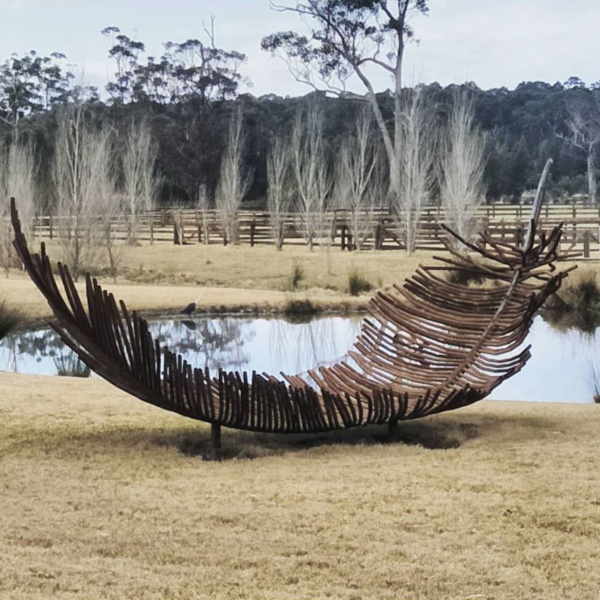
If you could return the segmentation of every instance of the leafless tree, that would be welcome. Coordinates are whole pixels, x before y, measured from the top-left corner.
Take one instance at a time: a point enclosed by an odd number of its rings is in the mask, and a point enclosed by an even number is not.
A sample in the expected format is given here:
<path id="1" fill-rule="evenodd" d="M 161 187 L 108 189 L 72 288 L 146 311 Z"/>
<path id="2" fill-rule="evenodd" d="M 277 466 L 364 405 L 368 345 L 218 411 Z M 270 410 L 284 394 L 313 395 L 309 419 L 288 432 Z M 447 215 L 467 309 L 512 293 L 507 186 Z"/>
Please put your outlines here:
<path id="1" fill-rule="evenodd" d="M 475 124 L 473 101 L 465 92 L 456 92 L 454 96 L 448 123 L 442 142 L 440 166 L 440 189 L 442 206 L 446 223 L 464 239 L 470 241 L 476 236 L 480 225 L 476 218 L 476 211 L 484 199 L 485 191 L 484 177 L 486 140 L 484 136 Z"/>
<path id="2" fill-rule="evenodd" d="M 159 187 L 159 183 L 155 170 L 158 148 L 152 137 L 151 131 L 146 121 L 137 122 L 133 121 L 126 130 L 122 163 L 123 173 L 123 190 L 124 202 L 129 221 L 129 229 L 128 240 L 130 244 L 136 243 L 137 231 L 141 214 L 148 213 L 154 209 Z"/>
<path id="3" fill-rule="evenodd" d="M 57 200 L 57 211 L 60 225 L 59 230 L 64 255 L 63 259 L 69 267 L 74 278 L 78 278 L 83 268 L 91 266 L 101 250 L 101 244 L 105 237 L 105 229 L 102 218 L 116 200 L 113 193 L 113 164 L 111 158 L 110 137 L 108 131 L 95 128 L 89 125 L 84 105 L 73 105 L 60 114 L 53 163 L 53 178 Z"/>
<path id="4" fill-rule="evenodd" d="M 311 102 L 306 111 L 298 111 L 293 131 L 291 148 L 292 158 L 292 167 L 297 188 L 297 207 L 302 216 L 303 224 L 303 231 L 309 250 L 313 249 L 315 238 L 318 232 L 322 236 L 325 229 L 325 217 L 332 184 L 323 138 L 323 114 L 317 102 Z"/>
<path id="5" fill-rule="evenodd" d="M 232 119 L 229 127 L 228 144 L 221 165 L 220 179 L 217 188 L 216 203 L 226 237 L 229 242 L 238 243 L 238 211 L 243 199 L 250 188 L 253 180 L 253 175 L 244 165 L 245 137 L 243 131 L 243 115 L 241 109 L 237 109 Z"/>
<path id="6" fill-rule="evenodd" d="M 9 215 L 9 197 L 17 198 L 19 214 L 23 228 L 28 235 L 33 234 L 37 202 L 36 170 L 33 147 L 29 144 L 22 144 L 18 138 L 0 154 L 0 192 L 2 199 L 0 214 L 2 266 L 7 274 L 15 262 L 15 258 L 12 246 L 12 232 Z"/>
<path id="7" fill-rule="evenodd" d="M 567 122 L 569 133 L 567 140 L 572 146 L 580 150 L 585 154 L 587 162 L 588 188 L 588 201 L 591 205 L 597 201 L 597 187 L 596 170 L 598 155 L 598 150 L 600 146 L 600 92 L 596 90 L 585 93 L 586 95 L 570 103 L 567 107 L 569 115 Z"/>
<path id="8" fill-rule="evenodd" d="M 400 233 L 408 253 L 414 252 L 421 223 L 422 210 L 429 201 L 434 181 L 434 162 L 436 141 L 435 137 L 433 109 L 426 104 L 421 92 L 417 89 L 403 95 L 402 119 L 398 125 L 400 134 L 397 150 L 398 160 L 396 167 L 398 175 L 398 191 L 390 189 L 392 210 L 399 216 Z"/>
<path id="9" fill-rule="evenodd" d="M 267 202 L 272 233 L 277 249 L 281 251 L 284 241 L 286 215 L 289 211 L 292 198 L 291 194 L 289 177 L 290 169 L 290 150 L 285 138 L 277 137 L 274 142 L 267 158 L 267 175 L 268 183 Z"/>
<path id="10" fill-rule="evenodd" d="M 196 199 L 196 205 L 200 220 L 200 226 L 202 229 L 202 233 L 204 244 L 208 246 L 209 240 L 209 211 L 210 205 L 207 188 L 205 184 L 199 186 Z"/>
<path id="11" fill-rule="evenodd" d="M 376 206 L 385 196 L 386 192 L 383 186 L 383 172 L 380 161 L 379 149 L 373 134 L 373 118 L 369 108 L 362 108 L 356 123 L 354 134 L 343 141 L 340 150 L 337 167 L 335 188 L 337 201 L 340 207 L 347 210 L 350 233 L 352 237 L 353 246 L 360 251 L 373 230 L 372 215 Z"/>
<path id="12" fill-rule="evenodd" d="M 6 160 L 0 161 L 0 264 L 8 278 L 11 268 L 14 266 L 15 254 L 12 244 L 12 234 L 10 220 L 10 212 L 9 197 L 6 184 L 7 173 L 6 172 Z"/>

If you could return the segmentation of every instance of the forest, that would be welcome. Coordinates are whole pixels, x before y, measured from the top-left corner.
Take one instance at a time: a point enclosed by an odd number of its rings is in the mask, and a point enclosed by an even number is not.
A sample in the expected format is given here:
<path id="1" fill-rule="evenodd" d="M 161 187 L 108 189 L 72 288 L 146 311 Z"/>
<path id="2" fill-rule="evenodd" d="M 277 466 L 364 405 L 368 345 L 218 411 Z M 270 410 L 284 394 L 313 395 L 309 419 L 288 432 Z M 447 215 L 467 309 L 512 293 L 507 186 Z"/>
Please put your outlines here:
<path id="1" fill-rule="evenodd" d="M 130 38 L 114 26 L 101 31 L 107 42 L 107 53 L 115 71 L 104 91 L 88 86 L 71 71 L 67 57 L 57 52 L 45 57 L 33 52 L 8 57 L 0 66 L 0 138 L 5 162 L 12 144 L 25 149 L 35 174 L 39 211 L 48 212 L 58 203 L 56 180 L 52 165 L 60 147 L 61 125 L 66 120 L 75 118 L 93 132 L 110 132 L 110 153 L 127 146 L 127 136 L 143 137 L 155 179 L 153 192 L 156 202 L 168 204 L 194 204 L 200 189 L 210 203 L 215 196 L 234 121 L 239 118 L 239 163 L 234 166 L 244 172 L 242 200 L 248 207 L 264 204 L 267 198 L 269 157 L 274 141 L 291 137 L 298 117 L 309 106 L 318 106 L 323 158 L 330 168 L 345 139 L 352 136 L 365 101 L 358 96 L 313 91 L 302 97 L 256 96 L 238 91 L 244 82 L 244 55 L 237 51 L 217 48 L 212 39 L 165 43 L 162 57 L 146 56 L 144 42 Z M 565 201 L 577 196 L 584 201 L 595 201 L 596 144 L 600 136 L 600 83 L 587 85 L 575 76 L 563 83 L 523 82 L 513 90 L 505 88 L 482 90 L 473 82 L 447 87 L 434 83 L 415 88 L 429 107 L 428 119 L 442 123 L 447 120 L 456 92 L 467 98 L 473 112 L 473 127 L 480 131 L 483 144 L 483 181 L 486 201 L 519 202 L 524 192 L 533 189 L 547 158 L 555 159 L 550 194 L 555 201 Z M 390 89 L 375 94 L 384 120 L 393 127 L 394 93 Z M 115 161 L 119 187 L 127 185 L 122 158 Z M 431 191 L 432 203 L 440 196 L 436 184 Z M 265 49 L 278 43 L 263 39 Z"/>

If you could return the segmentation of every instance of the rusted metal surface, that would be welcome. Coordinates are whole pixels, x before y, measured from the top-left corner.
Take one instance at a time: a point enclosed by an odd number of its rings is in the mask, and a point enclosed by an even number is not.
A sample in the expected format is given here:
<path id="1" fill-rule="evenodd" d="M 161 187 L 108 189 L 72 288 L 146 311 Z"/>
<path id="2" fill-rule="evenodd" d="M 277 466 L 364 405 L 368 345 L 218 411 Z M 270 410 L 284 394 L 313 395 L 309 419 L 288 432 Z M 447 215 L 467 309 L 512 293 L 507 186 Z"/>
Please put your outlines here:
<path id="1" fill-rule="evenodd" d="M 213 424 L 213 437 L 220 446 L 220 426 L 254 431 L 287 433 L 316 432 L 389 422 L 393 431 L 398 420 L 413 419 L 469 405 L 485 397 L 504 380 L 518 372 L 530 357 L 529 347 L 519 350 L 526 337 L 535 314 L 547 297 L 558 289 L 567 272 L 557 273 L 555 265 L 561 234 L 561 225 L 548 234 L 542 233 L 534 244 L 536 224 L 532 219 L 526 245 L 522 248 L 498 242 L 487 232 L 476 245 L 461 240 L 471 253 L 452 252 L 451 257 L 439 258 L 436 266 L 421 267 L 405 284 L 377 294 L 369 303 L 369 314 L 347 361 L 309 371 L 310 378 L 298 375 L 211 371 L 196 368 L 152 338 L 145 319 L 130 311 L 88 275 L 86 279 L 87 310 L 80 298 L 67 267 L 59 262 L 57 266 L 63 292 L 59 290 L 43 243 L 40 254 L 30 254 L 13 201 L 11 207 L 16 249 L 31 279 L 46 298 L 56 317 L 55 330 L 90 368 L 117 387 L 152 405 Z M 490 279 L 493 284 L 483 288 L 470 288 L 449 282 L 444 276 L 451 270 L 465 270 Z"/>

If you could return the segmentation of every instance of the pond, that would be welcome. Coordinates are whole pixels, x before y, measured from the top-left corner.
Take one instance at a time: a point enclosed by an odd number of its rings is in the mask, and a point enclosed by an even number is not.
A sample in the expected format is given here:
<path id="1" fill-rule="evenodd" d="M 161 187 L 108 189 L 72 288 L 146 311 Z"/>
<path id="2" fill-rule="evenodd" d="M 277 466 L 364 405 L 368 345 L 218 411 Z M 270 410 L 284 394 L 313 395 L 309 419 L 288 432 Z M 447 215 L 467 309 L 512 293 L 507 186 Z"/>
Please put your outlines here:
<path id="1" fill-rule="evenodd" d="M 191 320 L 173 319 L 155 319 L 150 321 L 150 329 L 154 337 L 180 354 L 193 365 L 213 369 L 257 371 L 276 375 L 283 371 L 289 374 L 301 373 L 316 366 L 333 364 L 343 358 L 351 347 L 360 329 L 361 316 L 326 316 L 299 322 L 285 318 L 203 317 Z M 495 399 L 587 403 L 592 401 L 600 386 L 600 328 L 591 333 L 584 333 L 574 330 L 558 331 L 539 316 L 535 320 L 526 343 L 532 345 L 532 357 L 524 370 L 498 387 L 491 396 Z M 89 371 L 61 341 L 50 328 L 13 333 L 0 342 L 0 370 L 29 374 L 90 376 Z"/>

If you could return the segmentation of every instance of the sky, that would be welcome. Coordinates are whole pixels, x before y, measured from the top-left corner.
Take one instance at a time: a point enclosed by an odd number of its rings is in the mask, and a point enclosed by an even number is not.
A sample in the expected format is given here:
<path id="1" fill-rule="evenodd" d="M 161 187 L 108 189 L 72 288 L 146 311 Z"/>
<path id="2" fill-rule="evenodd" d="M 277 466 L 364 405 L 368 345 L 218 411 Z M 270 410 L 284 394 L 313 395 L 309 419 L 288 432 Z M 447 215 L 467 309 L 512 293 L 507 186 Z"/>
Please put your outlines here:
<path id="1" fill-rule="evenodd" d="M 20 54 L 33 49 L 42 55 L 63 52 L 88 83 L 103 89 L 114 69 L 107 55 L 109 43 L 99 32 L 106 26 L 117 26 L 127 35 L 145 43 L 148 55 L 161 56 L 163 41 L 181 42 L 191 38 L 205 40 L 203 26 L 214 15 L 217 47 L 246 53 L 248 59 L 239 72 L 252 83 L 244 84 L 241 91 L 259 96 L 270 93 L 293 96 L 307 94 L 310 89 L 294 80 L 283 61 L 261 50 L 260 41 L 265 35 L 282 30 L 307 31 L 297 15 L 273 11 L 266 0 L 0 0 L 0 63 L 14 53 Z M 406 54 L 405 71 L 408 84 L 438 82 L 443 85 L 473 81 L 481 88 L 514 87 L 523 81 L 563 82 L 574 75 L 589 83 L 600 80 L 600 0 L 430 0 L 429 16 L 416 16 L 412 21 L 419 42 L 410 44 Z M 381 91 L 392 86 L 389 76 L 374 69 L 371 73 L 376 90 Z M 360 82 L 353 82 L 348 89 L 363 93 Z M 293 5 L 296 0 L 281 0 L 280 4 Z"/>

